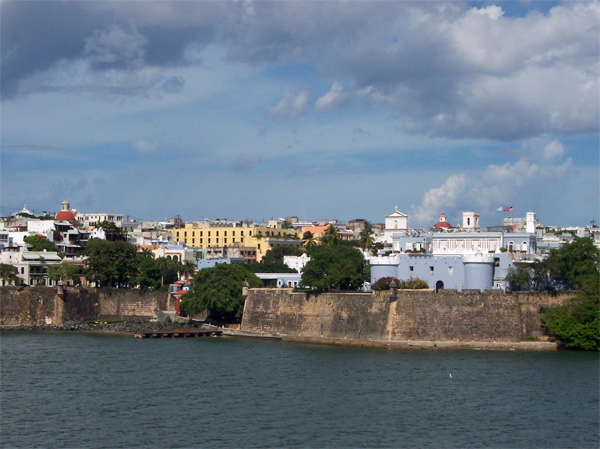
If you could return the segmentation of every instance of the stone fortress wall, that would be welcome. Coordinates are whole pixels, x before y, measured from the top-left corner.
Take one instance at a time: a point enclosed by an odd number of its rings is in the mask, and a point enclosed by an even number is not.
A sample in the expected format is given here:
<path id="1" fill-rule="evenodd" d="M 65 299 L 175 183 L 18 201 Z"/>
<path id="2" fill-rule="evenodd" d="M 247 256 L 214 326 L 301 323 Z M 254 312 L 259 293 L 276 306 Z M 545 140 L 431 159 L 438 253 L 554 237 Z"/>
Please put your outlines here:
<path id="1" fill-rule="evenodd" d="M 5 286 L 0 288 L 0 325 L 6 326 L 29 325 L 43 325 L 48 324 L 59 325 L 66 321 L 78 321 L 101 320 L 147 317 L 153 317 L 154 310 L 169 311 L 174 311 L 174 301 L 167 292 L 144 292 L 123 289 L 103 290 L 90 288 L 64 287 L 55 288 L 49 287 L 22 287 Z"/>
<path id="2" fill-rule="evenodd" d="M 250 289 L 246 301 L 241 329 L 245 330 L 279 334 L 300 339 L 328 339 L 381 342 L 390 341 L 517 342 L 544 336 L 544 332 L 539 312 L 540 307 L 563 303 L 565 299 L 573 296 L 573 292 L 560 293 L 554 296 L 535 292 L 518 292 L 506 294 L 496 290 L 488 290 L 482 293 L 471 290 L 442 290 L 437 293 L 433 290 L 399 290 L 396 298 L 390 297 L 390 291 L 370 293 L 323 293 L 319 294 L 295 292 L 291 289 Z"/>

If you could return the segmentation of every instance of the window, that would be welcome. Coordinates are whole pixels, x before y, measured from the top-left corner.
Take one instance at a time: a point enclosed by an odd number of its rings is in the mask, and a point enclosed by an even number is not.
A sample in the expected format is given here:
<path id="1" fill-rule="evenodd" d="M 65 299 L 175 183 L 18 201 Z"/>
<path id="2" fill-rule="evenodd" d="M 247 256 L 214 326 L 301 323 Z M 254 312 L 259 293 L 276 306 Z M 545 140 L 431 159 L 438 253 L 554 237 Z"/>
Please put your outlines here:
<path id="1" fill-rule="evenodd" d="M 494 265 L 495 267 L 499 267 L 500 265 L 500 259 L 498 258 L 494 258 Z"/>
<path id="2" fill-rule="evenodd" d="M 21 274 L 24 274 L 24 267 L 21 267 Z"/>
<path id="3" fill-rule="evenodd" d="M 192 238 L 192 244 L 195 244 L 195 240 L 196 239 Z"/>
<path id="4" fill-rule="evenodd" d="M 454 267 L 450 266 L 448 268 L 448 273 L 449 275 L 453 275 L 453 268 Z"/>
<path id="5" fill-rule="evenodd" d="M 227 231 L 224 231 L 224 236 L 227 236 Z"/>
<path id="6" fill-rule="evenodd" d="M 227 238 L 224 238 L 224 244 L 227 244 Z"/>
<path id="7" fill-rule="evenodd" d="M 434 273 L 434 266 L 430 266 L 429 269 L 430 267 L 430 275 L 433 275 Z"/>
<path id="8" fill-rule="evenodd" d="M 412 276 L 414 273 L 414 268 L 413 266 L 409 266 L 409 274 Z"/>
<path id="9" fill-rule="evenodd" d="M 179 240 L 179 231 L 177 231 L 177 237 Z"/>
<path id="10" fill-rule="evenodd" d="M 467 218 L 467 225 L 470 226 L 470 218 Z"/>
<path id="11" fill-rule="evenodd" d="M 219 236 L 219 231 L 216 231 L 216 236 Z"/>

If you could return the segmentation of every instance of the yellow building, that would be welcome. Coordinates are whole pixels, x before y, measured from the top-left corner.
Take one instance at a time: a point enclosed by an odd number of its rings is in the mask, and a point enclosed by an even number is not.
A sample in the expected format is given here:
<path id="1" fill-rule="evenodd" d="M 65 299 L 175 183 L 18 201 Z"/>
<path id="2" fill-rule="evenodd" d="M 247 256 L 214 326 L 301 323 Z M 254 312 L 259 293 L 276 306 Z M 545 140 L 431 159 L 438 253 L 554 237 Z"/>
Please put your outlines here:
<path id="1" fill-rule="evenodd" d="M 251 247 L 256 248 L 257 254 L 257 260 L 260 261 L 262 257 L 269 249 L 278 246 L 301 246 L 302 242 L 300 232 L 290 229 L 270 228 L 257 226 L 247 227 L 206 227 L 194 222 L 186 223 L 185 227 L 173 229 L 169 230 L 174 236 L 176 242 L 184 242 L 186 246 L 203 249 L 217 247 L 238 246 Z"/>

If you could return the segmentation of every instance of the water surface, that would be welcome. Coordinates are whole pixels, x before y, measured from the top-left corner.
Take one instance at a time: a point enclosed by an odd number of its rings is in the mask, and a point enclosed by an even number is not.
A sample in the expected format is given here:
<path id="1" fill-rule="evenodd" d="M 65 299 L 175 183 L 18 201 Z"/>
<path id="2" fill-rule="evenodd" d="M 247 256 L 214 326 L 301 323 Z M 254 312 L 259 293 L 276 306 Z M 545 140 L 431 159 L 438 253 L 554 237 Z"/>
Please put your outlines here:
<path id="1" fill-rule="evenodd" d="M 224 338 L 163 339 L 138 340 L 130 336 L 97 335 L 78 333 L 28 333 L 6 332 L 1 335 L 1 448 L 63 447 L 67 448 L 310 447 L 406 447 L 599 448 L 599 361 L 597 353 L 446 350 L 400 350 L 352 348 Z"/>

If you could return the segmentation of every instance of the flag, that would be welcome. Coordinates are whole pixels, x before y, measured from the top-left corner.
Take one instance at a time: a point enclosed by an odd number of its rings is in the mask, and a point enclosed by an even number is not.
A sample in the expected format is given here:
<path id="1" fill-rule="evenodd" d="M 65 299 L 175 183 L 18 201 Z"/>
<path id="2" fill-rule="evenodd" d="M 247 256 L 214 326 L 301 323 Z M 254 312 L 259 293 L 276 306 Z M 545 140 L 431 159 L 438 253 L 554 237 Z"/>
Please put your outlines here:
<path id="1" fill-rule="evenodd" d="M 511 206 L 507 207 L 503 210 L 506 212 L 507 211 L 513 211 L 513 207 Z"/>
<path id="2" fill-rule="evenodd" d="M 497 211 L 503 211 L 504 207 L 503 208 L 502 206 L 498 208 Z"/>

